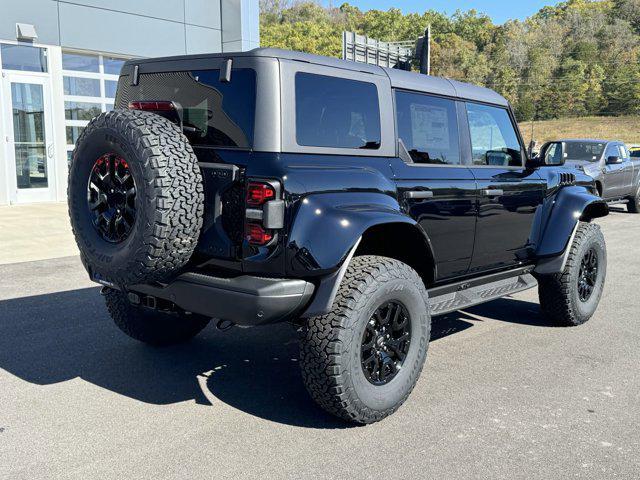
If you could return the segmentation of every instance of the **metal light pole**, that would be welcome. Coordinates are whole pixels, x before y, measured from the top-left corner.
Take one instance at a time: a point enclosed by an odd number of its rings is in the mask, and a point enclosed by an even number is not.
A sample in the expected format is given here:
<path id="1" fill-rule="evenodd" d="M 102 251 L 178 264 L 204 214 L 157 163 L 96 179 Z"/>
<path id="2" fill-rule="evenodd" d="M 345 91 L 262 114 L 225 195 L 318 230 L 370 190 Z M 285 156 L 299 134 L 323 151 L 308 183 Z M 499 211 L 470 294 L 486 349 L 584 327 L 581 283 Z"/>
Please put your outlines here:
<path id="1" fill-rule="evenodd" d="M 420 73 L 430 75 L 431 59 L 431 25 L 428 25 L 425 31 L 425 35 L 418 41 L 419 51 L 415 52 L 419 55 L 420 63 Z"/>

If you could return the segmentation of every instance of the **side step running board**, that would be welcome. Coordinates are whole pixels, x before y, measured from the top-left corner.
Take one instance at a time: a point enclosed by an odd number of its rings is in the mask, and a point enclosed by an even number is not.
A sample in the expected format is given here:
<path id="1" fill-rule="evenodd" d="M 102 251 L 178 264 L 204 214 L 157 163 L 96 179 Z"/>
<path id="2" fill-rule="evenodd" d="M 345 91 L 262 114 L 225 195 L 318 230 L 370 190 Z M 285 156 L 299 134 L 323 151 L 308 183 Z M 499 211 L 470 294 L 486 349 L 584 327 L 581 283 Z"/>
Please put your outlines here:
<path id="1" fill-rule="evenodd" d="M 520 273 L 506 278 L 494 279 L 487 277 L 488 282 L 473 286 L 464 283 L 457 285 L 455 291 L 451 291 L 451 288 L 436 288 L 429 290 L 430 311 L 432 316 L 438 316 L 494 300 L 512 294 L 526 290 L 537 286 L 537 281 L 526 269 Z"/>

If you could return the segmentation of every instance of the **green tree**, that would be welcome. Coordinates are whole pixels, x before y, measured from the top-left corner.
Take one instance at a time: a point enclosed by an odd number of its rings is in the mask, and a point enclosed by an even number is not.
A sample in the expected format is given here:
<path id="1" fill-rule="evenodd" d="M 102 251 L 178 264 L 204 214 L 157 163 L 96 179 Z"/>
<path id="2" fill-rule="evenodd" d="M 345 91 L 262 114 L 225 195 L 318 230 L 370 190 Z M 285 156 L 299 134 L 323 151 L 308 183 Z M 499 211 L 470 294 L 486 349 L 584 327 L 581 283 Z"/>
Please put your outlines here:
<path id="1" fill-rule="evenodd" d="M 339 57 L 342 49 L 341 32 L 347 30 L 385 41 L 415 41 L 430 24 L 433 32 L 432 67 L 435 74 L 494 88 L 512 103 L 519 119 L 544 119 L 572 115 L 640 113 L 640 0 L 570 0 L 546 7 L 524 21 L 510 21 L 502 25 L 494 25 L 489 17 L 474 10 L 456 12 L 450 16 L 431 10 L 420 13 L 403 14 L 400 9 L 362 11 L 348 2 L 336 7 L 325 7 L 315 1 L 281 0 L 261 0 L 261 45 Z"/>

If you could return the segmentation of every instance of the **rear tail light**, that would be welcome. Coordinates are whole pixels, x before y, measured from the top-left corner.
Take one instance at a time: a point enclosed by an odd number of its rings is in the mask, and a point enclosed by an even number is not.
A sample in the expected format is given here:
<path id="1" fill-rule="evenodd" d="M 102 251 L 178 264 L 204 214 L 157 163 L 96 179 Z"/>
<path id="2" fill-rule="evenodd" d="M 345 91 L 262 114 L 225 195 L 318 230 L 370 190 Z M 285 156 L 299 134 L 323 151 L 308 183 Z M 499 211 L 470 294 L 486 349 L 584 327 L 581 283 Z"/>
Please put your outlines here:
<path id="1" fill-rule="evenodd" d="M 283 228 L 284 223 L 284 202 L 281 198 L 281 186 L 279 182 L 268 180 L 266 181 L 251 181 L 247 183 L 245 201 L 246 207 L 245 218 L 246 222 L 245 227 L 245 238 L 250 245 L 263 246 L 273 241 L 276 235 L 275 231 Z"/>
<path id="2" fill-rule="evenodd" d="M 246 202 L 247 206 L 254 207 L 260 206 L 271 200 L 276 199 L 276 193 L 275 189 L 271 184 L 260 182 L 250 182 L 247 187 Z"/>
<path id="3" fill-rule="evenodd" d="M 270 242 L 273 238 L 273 234 L 265 230 L 260 224 L 256 223 L 247 223 L 246 230 L 246 239 L 250 244 L 255 245 L 265 245 Z"/>

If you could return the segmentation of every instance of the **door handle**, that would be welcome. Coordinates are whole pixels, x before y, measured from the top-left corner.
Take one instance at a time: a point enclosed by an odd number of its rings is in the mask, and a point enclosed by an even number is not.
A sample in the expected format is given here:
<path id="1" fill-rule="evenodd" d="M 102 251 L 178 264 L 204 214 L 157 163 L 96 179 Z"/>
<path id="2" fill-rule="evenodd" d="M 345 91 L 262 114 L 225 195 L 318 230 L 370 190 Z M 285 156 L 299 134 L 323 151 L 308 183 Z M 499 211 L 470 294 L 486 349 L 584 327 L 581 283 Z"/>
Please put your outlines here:
<path id="1" fill-rule="evenodd" d="M 47 154 L 48 158 L 53 158 L 54 151 L 53 144 L 50 144 L 47 149 Z"/>
<path id="2" fill-rule="evenodd" d="M 482 191 L 482 192 L 484 196 L 502 196 L 504 195 L 504 191 L 501 189 L 486 189 Z"/>
<path id="3" fill-rule="evenodd" d="M 414 191 L 405 191 L 404 196 L 408 199 L 421 199 L 432 198 L 434 197 L 434 193 L 432 191 L 428 190 L 418 190 Z"/>

